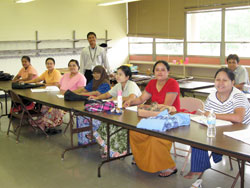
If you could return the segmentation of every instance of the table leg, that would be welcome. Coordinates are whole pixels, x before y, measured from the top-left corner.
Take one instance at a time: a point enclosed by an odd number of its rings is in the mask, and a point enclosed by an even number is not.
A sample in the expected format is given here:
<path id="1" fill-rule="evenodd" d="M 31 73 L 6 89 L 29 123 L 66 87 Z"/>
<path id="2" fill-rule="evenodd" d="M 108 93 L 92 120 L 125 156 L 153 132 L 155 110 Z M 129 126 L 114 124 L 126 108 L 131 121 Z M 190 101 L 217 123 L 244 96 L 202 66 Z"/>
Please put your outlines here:
<path id="1" fill-rule="evenodd" d="M 132 155 L 132 153 L 129 153 L 129 139 L 127 139 L 127 152 L 128 150 L 127 154 L 117 157 L 112 157 L 111 159 L 110 154 L 110 136 L 111 138 L 110 129 L 110 125 L 111 124 L 107 123 L 106 132 L 107 130 L 107 159 L 101 162 L 98 167 L 98 177 L 101 177 L 101 169 L 102 165 L 108 162 L 109 162 L 119 159 L 124 158 L 128 156 Z M 129 133 L 129 130 L 128 131 Z M 113 136 L 113 133 L 112 134 Z"/>
<path id="2" fill-rule="evenodd" d="M 90 123 L 90 126 L 89 127 L 79 128 L 74 129 L 74 119 L 73 121 L 74 115 L 72 111 L 68 112 L 70 113 L 70 119 L 69 123 L 70 131 L 71 147 L 65 149 L 61 155 L 61 160 L 64 160 L 64 156 L 67 151 L 75 150 L 80 148 L 84 148 L 90 145 L 93 145 L 97 143 L 93 142 L 93 138 L 92 141 L 92 142 L 88 144 L 82 145 L 74 146 L 73 139 L 73 135 L 78 133 L 80 132 L 92 130 L 92 134 L 93 132 L 92 120 Z M 92 135 L 93 137 L 93 134 Z"/>
<path id="3" fill-rule="evenodd" d="M 244 175 L 245 171 L 245 162 L 246 161 L 242 160 L 240 172 L 241 180 L 241 188 L 244 188 L 244 177 L 245 173 Z"/>

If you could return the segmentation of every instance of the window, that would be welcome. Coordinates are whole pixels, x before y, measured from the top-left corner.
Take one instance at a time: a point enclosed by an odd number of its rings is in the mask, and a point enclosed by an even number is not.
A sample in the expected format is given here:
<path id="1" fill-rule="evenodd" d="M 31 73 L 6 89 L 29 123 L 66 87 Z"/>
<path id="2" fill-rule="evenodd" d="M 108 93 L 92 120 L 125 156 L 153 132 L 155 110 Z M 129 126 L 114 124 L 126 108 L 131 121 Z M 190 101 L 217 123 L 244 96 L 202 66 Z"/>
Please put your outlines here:
<path id="1" fill-rule="evenodd" d="M 227 9 L 225 13 L 225 36 L 226 48 L 225 46 L 226 55 L 233 53 L 233 54 L 237 54 L 241 57 L 249 57 L 250 55 L 250 29 L 249 25 L 250 21 L 250 9 L 247 7 L 241 7 L 243 8 L 233 9 Z"/>
<path id="2" fill-rule="evenodd" d="M 151 56 L 153 52 L 153 48 L 152 41 L 153 43 L 153 38 L 134 37 L 129 37 L 129 49 L 130 49 L 129 53 L 132 54 L 151 54 Z"/>
<path id="3" fill-rule="evenodd" d="M 207 12 L 191 13 L 187 14 L 187 44 L 188 42 L 187 49 L 187 55 L 194 55 L 215 56 L 220 56 L 220 52 L 221 30 L 221 11 L 216 10 L 215 12 Z"/>
<path id="4" fill-rule="evenodd" d="M 178 57 L 182 56 L 186 57 L 191 56 L 198 56 L 204 59 L 211 57 L 217 59 L 216 63 L 224 63 L 224 57 L 220 57 L 223 55 L 227 56 L 230 54 L 236 54 L 245 59 L 249 59 L 250 55 L 250 6 L 246 7 L 223 8 L 211 10 L 188 12 L 186 15 L 186 43 L 182 40 L 169 39 L 151 38 L 131 37 L 129 38 L 130 54 L 140 55 L 142 54 L 151 55 L 154 60 L 159 56 L 167 56 Z M 248 64 L 246 60 L 246 64 Z"/>
<path id="5" fill-rule="evenodd" d="M 183 40 L 167 39 L 156 39 L 156 54 L 159 55 L 183 55 Z"/>
<path id="6" fill-rule="evenodd" d="M 187 53 L 188 55 L 192 55 L 209 56 L 220 56 L 220 44 L 218 43 L 188 43 L 187 49 Z"/>

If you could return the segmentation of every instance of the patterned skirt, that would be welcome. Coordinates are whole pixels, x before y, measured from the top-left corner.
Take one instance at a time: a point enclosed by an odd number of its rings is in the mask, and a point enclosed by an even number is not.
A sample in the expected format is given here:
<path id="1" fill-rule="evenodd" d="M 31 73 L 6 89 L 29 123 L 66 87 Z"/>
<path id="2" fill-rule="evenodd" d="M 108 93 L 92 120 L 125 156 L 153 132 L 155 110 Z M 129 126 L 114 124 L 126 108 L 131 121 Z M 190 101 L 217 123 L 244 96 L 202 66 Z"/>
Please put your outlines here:
<path id="1" fill-rule="evenodd" d="M 47 105 L 43 105 L 41 109 L 41 114 L 43 114 L 32 121 L 30 119 L 29 122 L 32 126 L 37 127 L 37 126 L 41 128 L 43 130 L 45 130 L 46 127 L 51 128 L 59 126 L 63 123 L 63 117 L 65 114 L 66 113 L 62 110 L 46 106 Z"/>
<path id="2" fill-rule="evenodd" d="M 81 116 L 77 116 L 76 121 L 77 119 L 77 128 L 88 127 L 90 124 L 90 118 L 88 117 Z M 85 145 L 90 143 L 91 142 L 86 136 L 90 134 L 90 131 L 84 131 L 86 132 L 82 132 L 78 133 L 78 144 L 81 145 Z M 96 131 L 99 127 L 101 125 L 101 121 L 94 119 L 92 119 L 93 131 Z M 95 138 L 91 143 L 96 142 Z"/>
<path id="3" fill-rule="evenodd" d="M 118 157 L 126 154 L 127 152 L 127 130 L 125 129 L 119 130 L 121 131 L 116 132 L 120 127 L 112 125 L 110 125 L 110 134 L 117 132 L 111 136 L 110 139 L 110 157 Z M 107 154 L 107 138 L 106 123 L 102 123 L 98 130 L 94 132 L 94 136 L 99 144 L 102 146 L 104 154 Z"/>
<path id="4" fill-rule="evenodd" d="M 111 136 L 110 141 L 110 157 L 118 157 L 126 154 L 127 152 L 127 130 L 122 129 L 115 134 Z M 104 123 L 98 120 L 94 119 L 92 119 L 93 131 L 94 140 L 91 142 L 97 142 L 101 147 L 103 155 L 107 154 L 107 140 L 106 123 Z M 78 144 L 81 145 L 85 145 L 90 143 L 91 141 L 88 137 L 87 135 L 89 135 L 91 131 L 86 131 L 84 132 L 78 133 Z M 90 124 L 90 118 L 88 117 L 81 116 L 77 116 L 77 128 L 88 127 Z M 110 132 L 111 134 L 119 129 L 121 128 L 113 125 L 110 125 Z"/>

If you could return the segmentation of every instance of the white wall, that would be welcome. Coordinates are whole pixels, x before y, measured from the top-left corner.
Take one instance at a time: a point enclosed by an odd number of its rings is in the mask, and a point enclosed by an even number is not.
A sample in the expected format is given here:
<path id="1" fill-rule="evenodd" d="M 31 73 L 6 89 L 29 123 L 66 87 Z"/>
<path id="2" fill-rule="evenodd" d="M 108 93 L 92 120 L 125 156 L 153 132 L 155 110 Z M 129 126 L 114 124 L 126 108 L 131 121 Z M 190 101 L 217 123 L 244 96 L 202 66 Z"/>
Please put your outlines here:
<path id="1" fill-rule="evenodd" d="M 106 7 L 97 7 L 95 1 L 83 0 L 37 0 L 33 2 L 24 4 L 15 4 L 13 0 L 0 0 L 0 23 L 1 27 L 0 32 L 0 41 L 27 40 L 35 40 L 35 31 L 39 31 L 39 40 L 52 39 L 72 39 L 72 30 L 76 30 L 76 38 L 86 38 L 86 34 L 90 31 L 94 31 L 100 39 L 105 37 L 105 30 L 108 30 L 108 37 L 113 40 L 108 43 L 111 48 L 108 53 L 109 60 L 112 68 L 115 68 L 122 64 L 127 62 L 128 58 L 128 44 L 126 34 L 126 5 L 118 5 Z M 24 54 L 20 54 L 19 58 L 0 59 L 0 70 L 14 74 L 16 74 L 21 67 L 20 58 Z M 79 55 L 75 56 L 53 56 L 56 60 L 56 67 L 67 67 L 68 61 L 72 58 L 79 59 Z M 47 57 L 33 57 L 32 62 L 33 66 L 37 68 L 39 72 L 43 72 L 45 70 L 44 61 Z"/>

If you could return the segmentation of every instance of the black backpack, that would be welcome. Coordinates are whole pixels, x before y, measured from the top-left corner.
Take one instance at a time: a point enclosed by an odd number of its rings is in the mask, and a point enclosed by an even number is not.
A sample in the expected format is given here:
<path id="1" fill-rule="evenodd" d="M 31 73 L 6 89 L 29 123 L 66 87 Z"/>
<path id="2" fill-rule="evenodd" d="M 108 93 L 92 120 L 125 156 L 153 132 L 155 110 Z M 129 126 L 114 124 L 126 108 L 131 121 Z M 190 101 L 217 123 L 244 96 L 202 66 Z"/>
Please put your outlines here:
<path id="1" fill-rule="evenodd" d="M 40 84 L 28 83 L 21 83 L 15 82 L 13 83 L 12 84 L 12 89 L 24 89 L 35 88 L 39 87 L 44 86 L 44 84 Z"/>
<path id="2" fill-rule="evenodd" d="M 5 73 L 2 71 L 0 71 L 0 81 L 8 81 L 13 79 L 14 75 L 8 74 L 10 73 Z"/>
<path id="3" fill-rule="evenodd" d="M 69 90 L 67 90 L 64 94 L 64 100 L 69 101 L 88 101 L 88 97 L 90 96 L 85 96 L 79 95 Z"/>

